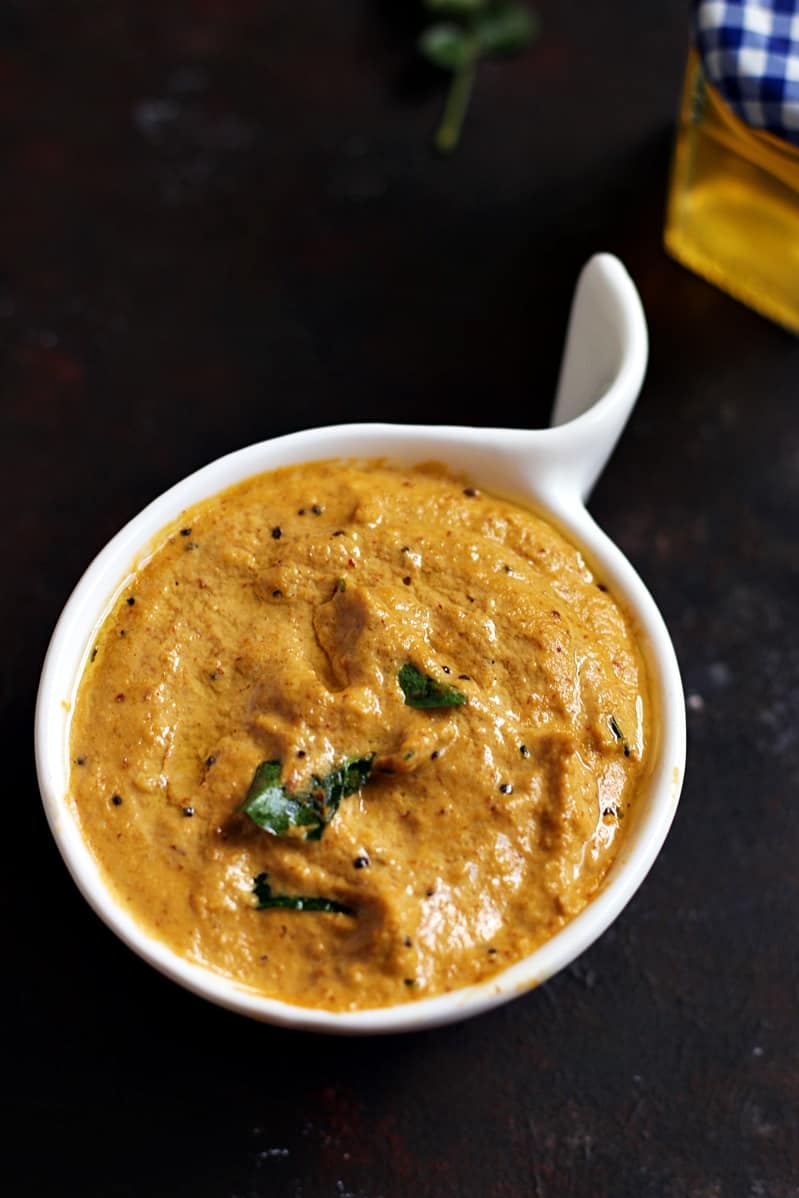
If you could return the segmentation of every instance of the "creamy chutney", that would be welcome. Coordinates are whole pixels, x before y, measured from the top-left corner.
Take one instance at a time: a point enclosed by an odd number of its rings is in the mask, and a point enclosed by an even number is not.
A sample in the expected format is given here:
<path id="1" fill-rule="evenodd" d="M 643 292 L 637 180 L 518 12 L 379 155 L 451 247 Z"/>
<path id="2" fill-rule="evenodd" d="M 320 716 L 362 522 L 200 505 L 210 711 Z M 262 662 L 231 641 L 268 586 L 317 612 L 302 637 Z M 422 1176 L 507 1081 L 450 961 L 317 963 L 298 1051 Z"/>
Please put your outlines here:
<path id="1" fill-rule="evenodd" d="M 489 977 L 533 951 L 582 910 L 604 883 L 649 770 L 650 711 L 645 669 L 630 620 L 582 555 L 554 526 L 526 509 L 485 493 L 436 464 L 403 470 L 379 462 L 332 461 L 291 467 L 254 477 L 189 510 L 127 581 L 98 633 L 78 689 L 71 727 L 70 799 L 84 838 L 114 893 L 142 927 L 180 955 L 264 995 L 311 1007 L 340 1011 L 389 1006 L 451 991 Z"/>

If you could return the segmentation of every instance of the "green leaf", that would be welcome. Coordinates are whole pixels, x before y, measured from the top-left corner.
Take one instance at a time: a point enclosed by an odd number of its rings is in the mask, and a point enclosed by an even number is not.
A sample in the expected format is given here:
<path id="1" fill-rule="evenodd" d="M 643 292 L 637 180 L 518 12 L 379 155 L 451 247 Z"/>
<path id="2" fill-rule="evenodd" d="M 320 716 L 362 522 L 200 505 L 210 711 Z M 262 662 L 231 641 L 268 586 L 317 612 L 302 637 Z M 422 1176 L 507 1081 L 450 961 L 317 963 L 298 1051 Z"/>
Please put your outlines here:
<path id="1" fill-rule="evenodd" d="M 280 781 L 281 761 L 262 762 L 256 769 L 246 798 L 241 808 L 259 827 L 273 835 L 281 837 L 291 834 L 293 829 L 306 829 L 305 840 L 320 840 L 325 828 L 335 814 L 342 799 L 358 791 L 371 774 L 373 754 L 365 758 L 347 760 L 323 778 L 313 777 L 309 789 L 291 794 Z"/>
<path id="2" fill-rule="evenodd" d="M 276 836 L 286 836 L 292 828 L 311 826 L 316 829 L 320 822 L 320 814 L 308 800 L 308 796 L 300 794 L 291 796 L 279 781 L 281 769 L 281 761 L 264 761 L 256 769 L 247 796 L 241 810 L 251 818 L 258 826 Z"/>
<path id="3" fill-rule="evenodd" d="M 612 733 L 616 739 L 622 742 L 624 755 L 630 757 L 631 749 L 625 737 L 615 716 L 611 714 L 608 720 L 609 726 Z"/>
<path id="4" fill-rule="evenodd" d="M 493 0 L 424 0 L 424 6 L 431 12 L 455 16 L 468 17 L 490 6 Z"/>
<path id="5" fill-rule="evenodd" d="M 429 27 L 422 32 L 418 42 L 419 50 L 428 61 L 440 69 L 457 72 L 463 69 L 474 55 L 474 39 L 456 25 L 442 22 Z"/>
<path id="6" fill-rule="evenodd" d="M 300 911 L 313 911 L 354 915 L 353 909 L 334 900 L 313 896 L 297 896 L 273 893 L 266 873 L 262 873 L 254 878 L 253 893 L 257 899 L 256 909 L 261 910 L 273 908 L 279 908 Z"/>
<path id="7" fill-rule="evenodd" d="M 405 697 L 405 704 L 417 708 L 440 708 L 460 705 L 467 702 L 466 694 L 455 688 L 438 682 L 431 677 L 423 674 L 408 662 L 398 671 L 398 680 Z"/>
<path id="8" fill-rule="evenodd" d="M 538 20 L 524 4 L 509 4 L 490 9 L 479 16 L 475 24 L 475 30 L 481 54 L 489 55 L 498 54 L 508 54 L 520 51 L 530 44 L 538 32 Z"/>
<path id="9" fill-rule="evenodd" d="M 336 813 L 342 799 L 358 792 L 370 776 L 375 754 L 363 758 L 347 760 L 323 778 L 313 777 L 311 790 L 308 792 L 310 801 L 321 811 L 321 821 L 317 827 L 307 834 L 306 839 L 320 839 L 326 826 Z"/>

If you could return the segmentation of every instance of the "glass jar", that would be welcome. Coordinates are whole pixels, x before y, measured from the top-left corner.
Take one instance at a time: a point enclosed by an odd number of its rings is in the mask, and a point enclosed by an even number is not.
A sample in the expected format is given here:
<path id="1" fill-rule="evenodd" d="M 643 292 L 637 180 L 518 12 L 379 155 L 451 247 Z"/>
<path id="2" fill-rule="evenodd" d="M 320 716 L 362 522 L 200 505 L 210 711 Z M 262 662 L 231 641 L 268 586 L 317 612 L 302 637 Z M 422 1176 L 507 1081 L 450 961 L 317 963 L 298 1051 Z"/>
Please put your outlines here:
<path id="1" fill-rule="evenodd" d="M 758 312 L 799 334 L 799 148 L 767 132 L 753 129 L 737 117 L 705 77 L 697 52 L 692 49 L 688 58 L 670 180 L 664 236 L 665 248 L 675 259 Z"/>

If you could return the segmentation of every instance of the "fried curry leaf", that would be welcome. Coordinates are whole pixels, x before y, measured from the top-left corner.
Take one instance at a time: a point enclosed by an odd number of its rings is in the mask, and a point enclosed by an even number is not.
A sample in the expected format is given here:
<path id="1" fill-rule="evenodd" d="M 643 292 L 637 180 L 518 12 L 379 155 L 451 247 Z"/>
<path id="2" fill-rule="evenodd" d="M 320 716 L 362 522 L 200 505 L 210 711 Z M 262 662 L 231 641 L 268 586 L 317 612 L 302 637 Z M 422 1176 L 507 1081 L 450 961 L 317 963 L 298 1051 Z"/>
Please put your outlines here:
<path id="1" fill-rule="evenodd" d="M 417 708 L 440 708 L 460 705 L 466 703 L 466 695 L 458 689 L 438 682 L 428 675 L 423 674 L 410 663 L 406 663 L 398 672 L 398 680 L 405 697 L 405 704 Z"/>
<path id="2" fill-rule="evenodd" d="M 246 814 L 260 827 L 276 836 L 285 836 L 294 828 L 310 826 L 315 829 L 320 823 L 320 813 L 304 794 L 290 795 L 280 781 L 281 761 L 263 761 L 256 769 L 246 798 L 241 810 Z"/>
<path id="3" fill-rule="evenodd" d="M 358 792 L 371 775 L 374 758 L 374 753 L 366 757 L 346 761 L 323 778 L 313 776 L 311 789 L 308 793 L 310 800 L 320 812 L 320 825 L 305 835 L 307 839 L 321 839 L 324 828 L 334 816 L 342 799 Z"/>
<path id="4" fill-rule="evenodd" d="M 354 915 L 353 909 L 334 900 L 322 897 L 279 894 L 274 894 L 266 873 L 261 873 L 253 879 L 254 883 L 253 892 L 257 899 L 256 910 L 263 910 L 273 908 L 279 908 L 300 911 L 313 911 Z"/>
<path id="5" fill-rule="evenodd" d="M 282 837 L 290 834 L 293 829 L 308 829 L 304 834 L 306 839 L 318 840 L 337 811 L 342 799 L 358 791 L 370 775 L 374 758 L 373 754 L 364 758 L 348 760 L 322 778 L 314 776 L 307 790 L 290 793 L 280 781 L 281 761 L 262 762 L 256 769 L 245 801 L 241 809 L 261 828 L 273 835 Z"/>
<path id="6" fill-rule="evenodd" d="M 631 749 L 625 737 L 615 716 L 612 713 L 608 722 L 612 733 L 616 739 L 622 742 L 624 755 L 630 757 Z"/>

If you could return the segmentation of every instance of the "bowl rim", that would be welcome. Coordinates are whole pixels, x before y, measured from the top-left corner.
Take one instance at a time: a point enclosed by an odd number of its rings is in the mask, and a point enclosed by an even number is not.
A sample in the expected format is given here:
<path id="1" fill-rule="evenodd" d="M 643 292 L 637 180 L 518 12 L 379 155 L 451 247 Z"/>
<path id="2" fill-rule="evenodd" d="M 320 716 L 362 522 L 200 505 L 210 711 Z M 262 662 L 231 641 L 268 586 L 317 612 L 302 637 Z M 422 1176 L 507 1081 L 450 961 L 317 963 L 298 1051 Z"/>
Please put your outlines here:
<path id="1" fill-rule="evenodd" d="M 605 881 L 586 907 L 533 953 L 480 983 L 429 998 L 413 999 L 394 1006 L 344 1011 L 305 1007 L 260 995 L 220 973 L 186 960 L 142 927 L 114 894 L 82 838 L 68 802 L 69 728 L 76 689 L 96 632 L 121 589 L 165 532 L 176 525 L 181 513 L 239 481 L 284 465 L 338 458 L 420 461 L 431 456 L 390 450 L 392 440 L 401 445 L 445 443 L 454 433 L 483 452 L 489 430 L 374 424 L 328 426 L 261 441 L 214 460 L 170 487 L 130 519 L 93 559 L 76 584 L 57 621 L 44 658 L 36 700 L 34 736 L 37 778 L 48 825 L 73 881 L 97 915 L 135 953 L 178 984 L 213 1003 L 256 1020 L 307 1031 L 355 1035 L 419 1030 L 469 1018 L 506 1002 L 549 979 L 579 956 L 611 925 L 636 892 L 657 858 L 676 813 L 684 777 L 686 746 L 684 694 L 678 663 L 665 623 L 649 591 L 622 551 L 600 528 L 576 493 L 537 493 L 534 481 L 523 487 L 527 503 L 563 530 L 602 572 L 633 621 L 645 657 L 653 703 L 659 714 L 655 759 L 639 809 Z M 552 437 L 560 430 L 494 430 L 497 437 Z M 384 452 L 329 452 L 334 446 L 385 443 Z"/>

